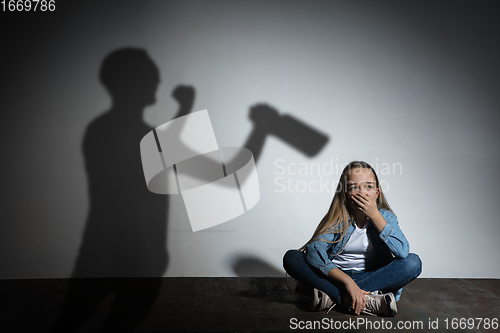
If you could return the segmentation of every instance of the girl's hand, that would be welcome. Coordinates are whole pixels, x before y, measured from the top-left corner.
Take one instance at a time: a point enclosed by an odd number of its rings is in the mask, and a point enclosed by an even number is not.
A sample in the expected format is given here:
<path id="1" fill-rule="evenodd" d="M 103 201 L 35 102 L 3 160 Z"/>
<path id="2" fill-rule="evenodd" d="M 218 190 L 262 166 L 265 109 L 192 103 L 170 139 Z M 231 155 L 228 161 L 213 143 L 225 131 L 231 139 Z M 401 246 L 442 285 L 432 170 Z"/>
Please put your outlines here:
<path id="1" fill-rule="evenodd" d="M 350 294 L 352 301 L 351 307 L 354 311 L 356 315 L 360 315 L 361 311 L 365 306 L 367 302 L 366 298 L 363 296 L 370 294 L 370 292 L 360 289 L 354 281 L 353 282 L 346 285 L 346 289 L 349 294 Z"/>
<path id="2" fill-rule="evenodd" d="M 357 204 L 359 210 L 363 212 L 364 214 L 373 219 L 379 212 L 377 206 L 376 200 L 371 197 L 368 193 L 364 194 L 360 193 L 354 194 L 356 195 L 351 195 L 352 200 Z"/>

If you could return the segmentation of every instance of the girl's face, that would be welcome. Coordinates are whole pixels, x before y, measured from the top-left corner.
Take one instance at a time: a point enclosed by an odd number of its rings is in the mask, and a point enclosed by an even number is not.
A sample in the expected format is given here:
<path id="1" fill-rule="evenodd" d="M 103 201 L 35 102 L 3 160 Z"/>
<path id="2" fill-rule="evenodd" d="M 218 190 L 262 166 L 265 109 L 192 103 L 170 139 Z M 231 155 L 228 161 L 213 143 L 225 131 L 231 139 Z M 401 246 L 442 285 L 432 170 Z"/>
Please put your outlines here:
<path id="1" fill-rule="evenodd" d="M 367 195 L 371 197 L 376 201 L 379 195 L 379 191 L 375 177 L 373 173 L 370 169 L 366 168 L 356 168 L 351 170 L 348 176 L 347 187 L 347 200 L 351 208 L 358 207 L 351 197 L 351 196 L 362 195 Z"/>

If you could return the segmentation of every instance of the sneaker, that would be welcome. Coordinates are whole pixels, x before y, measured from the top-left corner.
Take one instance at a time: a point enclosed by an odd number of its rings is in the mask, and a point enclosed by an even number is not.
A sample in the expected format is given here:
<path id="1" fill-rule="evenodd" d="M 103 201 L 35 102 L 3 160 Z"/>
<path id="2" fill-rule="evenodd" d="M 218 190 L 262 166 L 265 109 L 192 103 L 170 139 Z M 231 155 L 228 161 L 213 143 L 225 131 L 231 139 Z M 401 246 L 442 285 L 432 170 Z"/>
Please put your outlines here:
<path id="1" fill-rule="evenodd" d="M 390 292 L 386 294 L 371 295 L 365 295 L 367 302 L 364 308 L 361 312 L 365 314 L 374 315 L 394 317 L 397 313 L 397 307 L 395 298 L 392 292 Z"/>
<path id="2" fill-rule="evenodd" d="M 305 298 L 303 291 L 303 287 L 302 283 L 298 282 L 297 282 L 295 287 L 294 290 L 295 299 L 298 301 L 303 300 L 301 299 Z"/>
<path id="3" fill-rule="evenodd" d="M 292 295 L 291 297 L 293 301 L 301 301 L 310 298 L 310 296 L 305 295 L 304 291 L 305 291 L 304 285 L 287 274 L 285 279 L 288 290 L 291 291 Z"/>
<path id="4" fill-rule="evenodd" d="M 327 294 L 322 291 L 315 288 L 314 287 L 311 308 L 312 311 L 321 311 L 327 309 L 328 309 L 327 313 L 329 313 L 331 309 L 335 306 L 335 304 Z"/>

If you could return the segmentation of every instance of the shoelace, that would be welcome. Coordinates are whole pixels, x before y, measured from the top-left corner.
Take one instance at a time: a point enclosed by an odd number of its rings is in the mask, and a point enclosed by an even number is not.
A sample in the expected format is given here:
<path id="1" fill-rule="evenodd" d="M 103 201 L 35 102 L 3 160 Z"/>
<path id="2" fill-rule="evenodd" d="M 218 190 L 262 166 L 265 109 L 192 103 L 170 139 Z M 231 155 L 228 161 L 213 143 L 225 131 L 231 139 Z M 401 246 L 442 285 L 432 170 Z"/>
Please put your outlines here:
<path id="1" fill-rule="evenodd" d="M 328 314 L 334 306 L 335 308 L 336 303 L 333 302 L 329 295 L 324 292 L 320 290 L 319 291 L 320 295 L 321 293 L 322 302 L 325 302 L 323 307 L 321 308 L 328 308 L 328 311 L 325 313 Z"/>
<path id="2" fill-rule="evenodd" d="M 361 311 L 362 313 L 374 316 L 375 316 L 377 315 L 375 314 L 380 312 L 380 302 L 376 302 L 378 301 L 374 298 L 371 298 L 371 297 L 367 299 L 367 302 L 364 309 Z"/>
<path id="3" fill-rule="evenodd" d="M 336 305 L 336 303 L 332 303 L 334 304 L 330 306 L 326 313 L 327 315 Z"/>

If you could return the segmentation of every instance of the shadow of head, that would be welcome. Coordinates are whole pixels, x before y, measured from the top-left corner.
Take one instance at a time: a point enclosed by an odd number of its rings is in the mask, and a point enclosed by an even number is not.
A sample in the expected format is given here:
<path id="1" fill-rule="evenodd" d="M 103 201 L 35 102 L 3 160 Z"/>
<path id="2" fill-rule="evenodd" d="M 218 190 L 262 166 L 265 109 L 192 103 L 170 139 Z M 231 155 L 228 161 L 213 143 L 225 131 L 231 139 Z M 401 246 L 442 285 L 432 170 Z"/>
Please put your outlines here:
<path id="1" fill-rule="evenodd" d="M 130 106 L 145 106 L 154 104 L 156 100 L 155 94 L 160 81 L 159 71 L 157 67 L 145 50 L 137 48 L 124 48 L 111 52 L 103 61 L 100 71 L 100 80 L 112 97 L 113 101 Z"/>

